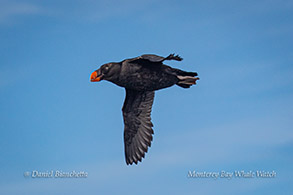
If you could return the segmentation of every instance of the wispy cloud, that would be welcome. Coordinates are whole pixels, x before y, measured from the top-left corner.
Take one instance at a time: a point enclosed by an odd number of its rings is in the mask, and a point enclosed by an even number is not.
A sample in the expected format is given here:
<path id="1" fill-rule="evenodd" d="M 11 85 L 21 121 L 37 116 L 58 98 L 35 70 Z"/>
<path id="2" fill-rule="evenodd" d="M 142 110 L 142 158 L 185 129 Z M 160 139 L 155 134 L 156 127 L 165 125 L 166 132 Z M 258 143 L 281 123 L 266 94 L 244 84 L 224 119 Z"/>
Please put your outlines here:
<path id="1" fill-rule="evenodd" d="M 127 191 L 130 183 L 135 179 L 143 180 L 135 185 L 143 186 L 143 182 L 151 178 L 158 173 L 164 175 L 163 178 L 168 180 L 168 175 L 165 175 L 170 169 L 174 170 L 174 177 L 178 177 L 176 181 L 183 182 L 187 181 L 185 185 L 186 189 L 180 188 L 186 191 L 191 190 L 189 180 L 184 176 L 185 172 L 178 174 L 176 170 L 186 170 L 186 173 L 190 169 L 204 169 L 209 167 L 209 170 L 218 171 L 216 165 L 223 166 L 224 170 L 232 164 L 236 165 L 237 167 L 256 162 L 262 162 L 266 159 L 271 159 L 275 158 L 272 154 L 267 151 L 293 141 L 293 136 L 288 126 L 290 119 L 284 119 L 281 124 L 272 115 L 272 118 L 260 118 L 248 121 L 237 121 L 233 123 L 220 126 L 214 126 L 210 125 L 205 128 L 191 131 L 178 135 L 170 135 L 167 137 L 161 137 L 160 143 L 156 144 L 156 150 L 151 151 L 147 156 L 147 160 L 137 166 L 128 167 L 120 160 L 106 163 L 88 164 L 74 169 L 81 170 L 85 169 L 90 172 L 90 177 L 84 180 L 50 180 L 50 184 L 47 180 L 38 179 L 33 182 L 25 181 L 13 183 L 1 187 L 6 192 L 20 193 L 19 189 L 37 194 L 44 190 L 49 193 L 53 189 L 60 189 L 60 193 L 67 189 L 77 194 L 75 186 L 77 183 L 89 192 L 94 191 L 102 192 L 109 191 L 117 192 L 117 189 L 108 188 L 115 184 L 122 192 Z M 210 194 L 214 193 L 217 189 L 221 189 L 225 186 L 229 186 L 229 193 L 253 191 L 257 189 L 266 187 L 269 183 L 273 183 L 275 180 L 232 180 L 228 182 L 225 180 L 198 180 L 192 186 L 196 186 L 197 190 Z M 165 184 L 160 183 L 163 190 L 169 189 Z M 145 189 L 143 194 L 149 193 L 148 189 Z M 20 186 L 23 188 L 17 188 L 14 186 Z M 212 185 L 212 190 L 208 187 Z M 245 169 L 247 167 L 239 167 Z M 160 151 L 157 150 L 163 147 Z M 133 189 L 138 191 L 138 188 Z"/>
<path id="2" fill-rule="evenodd" d="M 84 12 L 84 18 L 82 19 L 88 19 L 86 20 L 98 22 L 102 20 L 120 17 L 135 15 L 136 15 L 137 18 L 139 15 L 150 7 L 154 1 L 153 0 L 147 1 L 140 1 L 128 0 L 124 1 L 111 0 L 107 1 L 101 1 L 91 2 L 91 7 L 86 7 L 88 12 Z"/>
<path id="3" fill-rule="evenodd" d="M 213 126 L 213 125 L 203 128 L 190 131 L 184 131 L 187 132 L 174 135 L 170 135 L 164 140 L 160 140 L 159 147 L 163 149 L 157 152 L 148 158 L 152 158 L 152 162 L 156 162 L 156 166 L 188 165 L 205 166 L 214 165 L 215 162 L 222 164 L 233 163 L 247 163 L 259 161 L 265 157 L 270 154 L 266 152 L 268 148 L 273 149 L 293 142 L 293 135 L 289 127 L 291 119 L 281 115 L 287 115 L 279 111 L 279 117 L 273 115 L 259 118 L 240 121 L 236 121 L 230 124 L 226 124 Z"/>
<path id="4" fill-rule="evenodd" d="M 0 24 L 8 24 L 12 23 L 21 16 L 25 16 L 43 14 L 60 19 L 71 20 L 82 22 L 86 21 L 93 22 L 101 22 L 99 21 L 115 18 L 134 15 L 139 16 L 139 13 L 146 11 L 151 6 L 154 1 L 136 1 L 132 0 L 120 1 L 115 0 L 103 1 L 94 1 L 88 0 L 80 2 L 75 0 L 68 4 L 63 2 L 53 1 L 49 4 L 42 2 L 37 3 L 30 1 L 23 2 L 7 1 L 2 1 L 0 9 Z"/>
<path id="5" fill-rule="evenodd" d="M 18 17 L 31 15 L 38 14 L 42 12 L 42 8 L 40 6 L 29 3 L 22 3 L 16 2 L 3 1 L 1 2 L 0 11 L 0 24 L 8 24 L 12 22 Z"/>

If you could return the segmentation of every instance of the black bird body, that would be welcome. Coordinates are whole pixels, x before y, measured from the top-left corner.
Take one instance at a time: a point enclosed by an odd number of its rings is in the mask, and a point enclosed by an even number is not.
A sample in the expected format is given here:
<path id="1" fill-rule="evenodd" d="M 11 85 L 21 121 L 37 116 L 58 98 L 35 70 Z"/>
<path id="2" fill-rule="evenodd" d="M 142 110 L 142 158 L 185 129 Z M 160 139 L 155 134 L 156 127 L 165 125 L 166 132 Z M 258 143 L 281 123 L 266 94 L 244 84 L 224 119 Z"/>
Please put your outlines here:
<path id="1" fill-rule="evenodd" d="M 126 60 L 121 63 L 121 69 L 119 77 L 117 80 L 113 80 L 112 82 L 122 87 L 139 91 L 152 91 L 160 89 L 169 87 L 177 83 L 178 79 L 176 75 L 170 71 L 171 67 L 163 64 L 155 63 L 141 63 L 137 62 L 131 63 Z"/>
<path id="2" fill-rule="evenodd" d="M 127 59 L 117 63 L 109 63 L 102 65 L 99 69 L 92 73 L 91 78 L 92 82 L 103 80 L 107 80 L 117 85 L 126 89 L 126 96 L 122 110 L 123 111 L 124 125 L 124 139 L 126 163 L 129 164 L 135 163 L 135 164 L 143 158 L 151 144 L 153 132 L 151 118 L 151 112 L 154 96 L 154 91 L 157 90 L 169 87 L 176 84 L 181 87 L 188 88 L 192 85 L 199 79 L 196 72 L 188 72 L 173 68 L 162 63 L 165 60 L 175 60 L 180 61 L 183 59 L 177 55 L 171 54 L 167 57 L 163 57 L 155 55 L 149 54 L 147 55 L 143 55 L 136 58 Z"/>

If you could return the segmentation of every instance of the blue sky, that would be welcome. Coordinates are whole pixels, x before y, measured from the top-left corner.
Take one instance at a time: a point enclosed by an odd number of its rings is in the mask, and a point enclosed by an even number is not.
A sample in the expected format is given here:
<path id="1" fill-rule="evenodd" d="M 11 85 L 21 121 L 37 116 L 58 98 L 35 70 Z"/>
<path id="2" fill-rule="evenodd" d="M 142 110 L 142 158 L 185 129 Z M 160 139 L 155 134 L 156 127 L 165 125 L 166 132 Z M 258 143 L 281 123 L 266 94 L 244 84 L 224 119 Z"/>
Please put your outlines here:
<path id="1" fill-rule="evenodd" d="M 292 130 L 293 106 L 293 51 L 293 1 L 133 1 L 89 1 L 30 1 L 0 0 L 0 130 L 0 194 L 119 194 L 123 193 L 144 194 L 215 194 L 292 194 L 293 135 Z M 126 166 L 124 158 L 122 106 L 124 99 L 124 89 L 107 82 L 89 83 L 90 73 L 104 63 L 138 56 L 145 53 L 153 53 L 166 56 L 170 53 L 178 53 L 185 59 L 181 62 L 168 62 L 170 66 L 198 72 L 201 79 L 198 84 L 187 90 L 176 86 L 156 92 L 152 115 L 155 133 L 153 143 L 143 162 L 136 166 Z M 213 179 L 187 178 L 188 170 L 205 171 L 217 171 L 253 170 L 276 171 L 278 177 L 270 179 Z M 33 170 L 44 171 L 86 171 L 89 175 L 84 179 L 25 178 L 22 173 Z"/>

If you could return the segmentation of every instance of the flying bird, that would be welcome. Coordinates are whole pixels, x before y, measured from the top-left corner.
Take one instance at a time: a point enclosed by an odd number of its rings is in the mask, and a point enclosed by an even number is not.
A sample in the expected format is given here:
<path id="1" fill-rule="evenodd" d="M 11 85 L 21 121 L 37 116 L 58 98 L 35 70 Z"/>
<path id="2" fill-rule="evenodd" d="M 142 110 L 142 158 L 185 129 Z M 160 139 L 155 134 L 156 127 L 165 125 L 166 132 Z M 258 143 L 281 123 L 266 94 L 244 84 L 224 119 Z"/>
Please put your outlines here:
<path id="1" fill-rule="evenodd" d="M 151 54 L 146 54 L 138 57 L 124 60 L 120 62 L 114 62 L 105 64 L 91 74 L 90 79 L 91 82 L 97 82 L 103 80 L 109 81 L 121 87 L 124 87 L 126 91 L 126 96 L 122 110 L 124 122 L 124 139 L 125 159 L 127 165 L 135 163 L 136 164 L 144 158 L 151 144 L 154 132 L 152 128 L 151 115 L 152 106 L 154 98 L 155 91 L 161 89 L 173 86 L 175 84 L 183 88 L 188 88 L 194 84 L 199 80 L 197 72 L 187 72 L 162 64 L 166 60 L 173 60 L 180 61 L 184 60 L 179 55 L 171 54 L 167 57 L 163 57 Z"/>

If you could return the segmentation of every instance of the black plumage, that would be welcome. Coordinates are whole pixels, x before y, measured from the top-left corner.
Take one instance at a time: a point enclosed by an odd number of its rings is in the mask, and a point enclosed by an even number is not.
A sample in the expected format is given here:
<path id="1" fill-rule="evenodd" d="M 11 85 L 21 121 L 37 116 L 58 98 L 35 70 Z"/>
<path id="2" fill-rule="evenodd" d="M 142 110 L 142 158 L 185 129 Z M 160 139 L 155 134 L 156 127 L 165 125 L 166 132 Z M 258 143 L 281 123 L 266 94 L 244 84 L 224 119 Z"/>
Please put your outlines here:
<path id="1" fill-rule="evenodd" d="M 152 137 L 154 133 L 153 128 L 152 130 L 153 125 L 151 121 L 151 111 L 154 98 L 154 91 L 157 90 L 169 87 L 176 84 L 181 87 L 188 88 L 192 85 L 199 79 L 196 72 L 188 72 L 173 68 L 164 64 L 163 61 L 168 60 L 175 60 L 179 61 L 183 60 L 180 56 L 172 54 L 166 57 L 156 56 L 158 55 L 147 54 L 149 55 L 143 55 L 135 58 L 127 59 L 117 63 L 108 63 L 103 65 L 91 74 L 91 81 L 93 82 L 102 80 L 106 80 L 111 82 L 126 89 L 126 96 L 122 110 L 124 121 L 124 137 L 125 157 L 127 165 L 135 163 L 142 160 L 151 145 Z"/>

